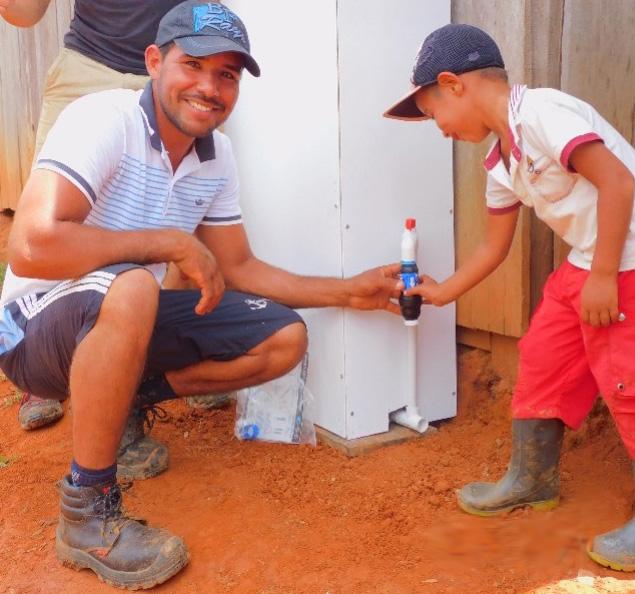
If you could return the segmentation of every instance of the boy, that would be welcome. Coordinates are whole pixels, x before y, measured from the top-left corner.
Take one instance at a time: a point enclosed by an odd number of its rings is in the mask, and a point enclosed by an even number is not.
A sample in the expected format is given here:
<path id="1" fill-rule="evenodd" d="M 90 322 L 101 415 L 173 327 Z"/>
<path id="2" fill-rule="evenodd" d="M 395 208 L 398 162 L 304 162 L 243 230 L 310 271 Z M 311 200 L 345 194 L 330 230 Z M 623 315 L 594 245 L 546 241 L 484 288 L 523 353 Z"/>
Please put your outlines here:
<path id="1" fill-rule="evenodd" d="M 469 513 L 486 516 L 498 515 L 525 504 L 537 509 L 550 509 L 559 501 L 558 461 L 565 425 L 577 429 L 590 410 L 598 392 L 603 394 L 631 459 L 635 461 L 635 360 L 631 355 L 635 339 L 635 226 L 633 216 L 635 149 L 589 105 L 558 90 L 509 86 L 503 60 L 495 42 L 483 31 L 470 25 L 452 24 L 437 30 L 425 39 L 415 61 L 412 91 L 383 114 L 387 117 L 409 120 L 434 119 L 445 137 L 477 143 L 493 133 L 497 138 L 484 163 L 488 172 L 486 198 L 488 213 L 486 236 L 478 249 L 452 276 L 440 283 L 423 274 L 420 285 L 405 294 L 419 294 L 425 302 L 440 306 L 455 300 L 491 273 L 505 259 L 512 240 L 520 205 L 527 205 L 572 247 L 568 260 L 550 276 L 526 336 L 519 342 L 520 366 L 512 404 L 512 456 L 507 473 L 498 483 L 469 483 L 458 492 L 458 505 Z M 635 571 L 635 519 L 620 529 L 596 537 L 588 546 L 589 555 L 600 564 L 624 571 Z"/>

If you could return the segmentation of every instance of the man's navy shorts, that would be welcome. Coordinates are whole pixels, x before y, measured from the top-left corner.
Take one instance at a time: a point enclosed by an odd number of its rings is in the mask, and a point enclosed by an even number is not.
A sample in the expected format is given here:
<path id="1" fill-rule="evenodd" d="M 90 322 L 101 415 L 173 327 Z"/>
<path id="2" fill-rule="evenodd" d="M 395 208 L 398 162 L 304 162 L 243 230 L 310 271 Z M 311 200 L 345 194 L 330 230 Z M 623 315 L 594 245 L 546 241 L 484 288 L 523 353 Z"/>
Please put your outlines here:
<path id="1" fill-rule="evenodd" d="M 95 325 L 103 299 L 116 275 L 135 267 L 135 265 L 115 265 L 96 271 L 76 280 L 63 282 L 46 293 L 26 295 L 6 305 L 0 330 L 13 333 L 8 341 L 16 344 L 0 356 L 0 366 L 9 379 L 19 388 L 42 397 L 64 399 L 68 396 L 70 367 L 75 348 Z M 208 359 L 227 361 L 240 357 L 284 327 L 303 320 L 295 311 L 268 299 L 234 291 L 226 291 L 218 306 L 208 314 L 200 316 L 193 311 L 200 298 L 199 290 L 161 290 L 156 321 L 147 356 L 144 378 L 189 366 Z M 96 353 L 95 356 L 107 357 L 107 353 Z"/>

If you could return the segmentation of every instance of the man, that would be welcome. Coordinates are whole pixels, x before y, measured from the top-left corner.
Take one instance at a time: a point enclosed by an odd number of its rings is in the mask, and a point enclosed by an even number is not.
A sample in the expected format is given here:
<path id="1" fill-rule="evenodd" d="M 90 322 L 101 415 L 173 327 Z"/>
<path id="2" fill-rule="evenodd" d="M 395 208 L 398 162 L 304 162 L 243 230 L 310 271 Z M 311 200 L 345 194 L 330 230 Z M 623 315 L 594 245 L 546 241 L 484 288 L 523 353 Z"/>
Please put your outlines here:
<path id="1" fill-rule="evenodd" d="M 398 296 L 398 264 L 374 269 L 348 279 L 300 277 L 266 264 L 253 256 L 241 221 L 235 165 L 229 140 L 215 129 L 227 119 L 236 103 L 243 68 L 258 77 L 260 69 L 251 55 L 246 29 L 238 17 L 220 4 L 188 0 L 168 12 L 160 23 L 155 44 L 147 47 L 145 59 L 152 80 L 143 92 L 116 90 L 86 96 L 66 108 L 51 131 L 21 197 L 9 243 L 10 266 L 21 279 L 3 291 L 4 307 L 0 337 L 0 366 L 19 387 L 49 397 L 63 397 L 69 390 L 73 401 L 73 460 L 70 474 L 61 481 L 61 515 L 57 533 L 57 556 L 69 566 L 90 568 L 108 583 L 133 589 L 151 587 L 168 579 L 186 564 L 189 556 L 182 539 L 125 517 L 116 480 L 116 451 L 130 407 L 137 391 L 150 402 L 192 394 L 228 391 L 264 382 L 291 370 L 305 353 L 307 340 L 304 323 L 290 307 L 343 306 L 399 312 L 391 298 Z M 166 262 L 173 262 L 200 290 L 159 290 Z"/>
<path id="2" fill-rule="evenodd" d="M 159 21 L 166 12 L 178 4 L 180 0 L 105 0 L 98 2 L 87 0 L 76 0 L 69 30 L 64 37 L 64 45 L 47 73 L 36 135 L 34 155 L 38 154 L 50 129 L 63 109 L 72 101 L 89 93 L 115 88 L 142 89 L 148 81 L 144 55 L 146 47 L 154 41 Z M 122 474 L 129 478 L 146 478 L 167 468 L 167 447 L 144 435 L 136 429 L 145 417 L 141 411 L 133 410 L 130 421 L 131 427 L 123 441 L 119 458 Z M 46 399 L 27 392 L 23 395 L 17 419 L 24 430 L 32 430 L 51 424 L 63 416 L 62 404 L 58 400 Z M 51 0 L 0 0 L 0 17 L 16 27 L 32 27 L 42 19 Z M 188 396 L 188 404 L 205 408 L 213 408 L 228 402 L 228 395 Z M 159 451 L 153 470 L 138 467 L 133 461 L 145 450 Z M 178 285 L 178 275 L 168 274 L 164 286 Z M 158 464 L 159 457 L 164 460 L 164 464 Z"/>

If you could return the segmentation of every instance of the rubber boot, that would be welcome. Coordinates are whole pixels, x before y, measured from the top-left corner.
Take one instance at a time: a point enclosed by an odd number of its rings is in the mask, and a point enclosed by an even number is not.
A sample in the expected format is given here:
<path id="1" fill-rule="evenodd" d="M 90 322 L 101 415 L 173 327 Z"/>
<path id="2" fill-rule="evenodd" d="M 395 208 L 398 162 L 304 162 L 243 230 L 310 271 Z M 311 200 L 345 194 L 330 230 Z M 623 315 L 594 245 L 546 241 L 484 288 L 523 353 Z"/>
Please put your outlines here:
<path id="1" fill-rule="evenodd" d="M 631 572 L 635 571 L 635 517 L 621 528 L 596 536 L 589 544 L 587 548 L 587 552 L 592 559 L 600 565 L 620 571 Z M 632 462 L 633 472 L 635 476 L 635 461 Z"/>
<path id="2" fill-rule="evenodd" d="M 163 418 L 167 415 L 164 410 L 155 405 L 142 404 L 137 397 L 129 415 L 123 435 L 117 453 L 117 478 L 124 481 L 140 480 L 150 478 L 159 474 L 167 469 L 169 465 L 169 453 L 166 445 L 148 436 L 156 418 Z"/>
<path id="3" fill-rule="evenodd" d="M 62 404 L 58 400 L 41 398 L 29 393 L 24 393 L 20 405 L 18 416 L 19 423 L 24 430 L 33 430 L 53 423 L 60 419 L 63 415 L 63 411 Z"/>
<path id="4" fill-rule="evenodd" d="M 56 550 L 58 558 L 63 564 L 78 570 L 88 568 L 95 572 L 100 579 L 110 585 L 133 590 L 150 588 L 167 580 L 183 568 L 189 560 L 189 554 L 183 540 L 164 530 L 147 527 L 145 523 L 126 516 L 121 504 L 121 492 L 117 484 L 107 487 L 77 487 L 72 484 L 70 476 L 66 476 L 60 483 L 60 518 L 56 533 Z"/>
<path id="5" fill-rule="evenodd" d="M 481 516 L 493 516 L 505 513 L 519 507 L 528 506 L 538 510 L 547 510 L 556 507 L 559 501 L 559 477 L 558 466 L 565 425 L 558 419 L 536 420 L 520 420 L 512 421 L 512 453 L 507 472 L 497 483 L 474 482 L 466 485 L 457 492 L 458 505 L 468 513 Z"/>

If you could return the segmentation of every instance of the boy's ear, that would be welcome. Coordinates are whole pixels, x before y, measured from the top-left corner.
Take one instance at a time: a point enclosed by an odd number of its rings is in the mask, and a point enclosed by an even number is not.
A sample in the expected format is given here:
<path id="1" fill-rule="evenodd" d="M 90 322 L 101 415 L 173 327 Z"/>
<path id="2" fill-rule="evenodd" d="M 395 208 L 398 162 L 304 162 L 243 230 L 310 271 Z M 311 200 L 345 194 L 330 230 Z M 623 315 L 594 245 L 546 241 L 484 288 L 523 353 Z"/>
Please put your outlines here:
<path id="1" fill-rule="evenodd" d="M 437 75 L 437 82 L 440 88 L 446 89 L 451 91 L 451 92 L 460 94 L 463 89 L 463 85 L 461 79 L 455 74 L 451 72 L 444 71 Z"/>

